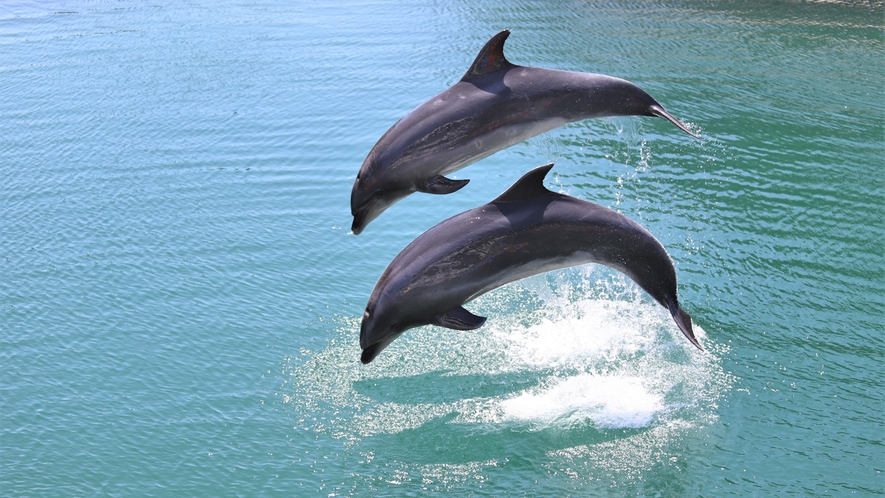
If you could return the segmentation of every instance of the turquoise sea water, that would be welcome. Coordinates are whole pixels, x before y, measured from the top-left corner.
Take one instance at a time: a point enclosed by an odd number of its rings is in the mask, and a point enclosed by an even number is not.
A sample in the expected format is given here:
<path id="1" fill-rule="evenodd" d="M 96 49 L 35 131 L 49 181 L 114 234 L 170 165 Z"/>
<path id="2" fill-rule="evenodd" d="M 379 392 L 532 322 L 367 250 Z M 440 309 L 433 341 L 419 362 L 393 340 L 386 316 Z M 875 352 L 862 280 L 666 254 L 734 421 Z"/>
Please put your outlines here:
<path id="1" fill-rule="evenodd" d="M 419 496 L 428 490 L 492 496 L 865 496 L 885 494 L 885 360 L 885 186 L 885 64 L 883 4 L 703 1 L 582 3 L 550 1 L 398 2 L 98 1 L 4 2 L 0 9 L 0 492 L 4 496 Z M 646 226 L 666 247 L 675 261 L 683 303 L 707 352 L 693 350 L 661 307 L 617 273 L 591 266 L 534 277 L 483 296 L 467 307 L 490 320 L 478 331 L 458 332 L 431 327 L 411 330 L 367 366 L 359 364 L 358 322 L 376 280 L 391 259 L 420 233 L 446 217 L 487 202 L 531 168 L 555 160 L 548 187 L 617 209 Z M 504 51 L 517 64 L 610 74 L 636 82 L 705 139 L 696 141 L 660 118 L 623 118 L 578 122 L 499 153 L 456 173 L 472 183 L 448 197 L 415 194 L 393 206 L 358 236 L 350 234 L 349 193 L 359 166 L 376 140 L 404 113 L 459 79 L 487 39 L 505 27 L 513 31 Z"/>

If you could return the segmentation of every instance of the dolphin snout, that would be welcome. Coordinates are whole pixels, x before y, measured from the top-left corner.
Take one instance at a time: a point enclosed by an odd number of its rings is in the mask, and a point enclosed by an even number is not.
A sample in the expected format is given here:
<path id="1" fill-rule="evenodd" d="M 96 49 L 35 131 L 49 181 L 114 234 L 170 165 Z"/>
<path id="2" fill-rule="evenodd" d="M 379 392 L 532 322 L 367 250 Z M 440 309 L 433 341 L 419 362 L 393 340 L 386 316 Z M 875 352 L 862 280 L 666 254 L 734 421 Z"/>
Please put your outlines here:
<path id="1" fill-rule="evenodd" d="M 377 200 L 374 195 L 359 188 L 359 177 L 354 186 L 351 197 L 351 212 L 353 216 L 352 231 L 355 235 L 359 235 L 365 228 L 378 214 L 373 214 L 376 209 Z"/>
<path id="2" fill-rule="evenodd" d="M 373 307 L 373 312 L 371 312 L 367 309 L 364 313 L 360 329 L 360 346 L 362 350 L 361 361 L 364 364 L 368 364 L 400 334 L 396 329 L 390 329 L 382 320 L 382 324 L 377 320 L 378 316 L 373 314 L 377 309 Z"/>
<path id="3" fill-rule="evenodd" d="M 366 226 L 380 215 L 386 208 L 382 203 L 373 199 L 354 210 L 352 210 L 353 217 L 352 230 L 355 235 L 359 235 L 364 230 Z"/>
<path id="4" fill-rule="evenodd" d="M 354 235 L 359 235 L 364 229 L 367 223 L 365 221 L 365 209 L 352 214 L 354 217 L 351 229 Z"/>
<path id="5" fill-rule="evenodd" d="M 412 192 L 407 189 L 401 189 L 391 188 L 384 191 L 377 191 L 368 196 L 364 193 L 352 195 L 351 211 L 354 218 L 352 229 L 353 233 L 357 235 L 363 231 L 366 226 L 381 215 L 387 208 L 400 199 Z M 363 199 L 362 202 L 354 202 Z"/>

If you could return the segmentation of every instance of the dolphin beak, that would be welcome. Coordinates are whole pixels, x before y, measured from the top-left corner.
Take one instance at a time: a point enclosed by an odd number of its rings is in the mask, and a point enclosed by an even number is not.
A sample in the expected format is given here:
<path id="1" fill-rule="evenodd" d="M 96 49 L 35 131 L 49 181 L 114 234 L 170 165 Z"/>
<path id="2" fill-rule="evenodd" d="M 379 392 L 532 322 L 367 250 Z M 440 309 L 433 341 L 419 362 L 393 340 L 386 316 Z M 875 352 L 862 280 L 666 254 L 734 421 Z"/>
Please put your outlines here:
<path id="1" fill-rule="evenodd" d="M 362 232 L 365 227 L 366 210 L 363 209 L 353 214 L 354 217 L 351 229 L 354 235 L 358 235 Z"/>
<path id="2" fill-rule="evenodd" d="M 380 352 L 379 344 L 374 344 L 363 350 L 360 359 L 362 364 L 367 364 L 371 362 Z"/>
<path id="3" fill-rule="evenodd" d="M 352 212 L 354 218 L 351 229 L 355 235 L 359 235 L 369 223 L 376 219 L 384 210 L 384 208 L 378 209 L 379 204 L 375 202 L 369 202 L 358 209 Z"/>
<path id="4" fill-rule="evenodd" d="M 366 202 L 362 204 L 357 208 L 352 207 L 351 211 L 354 218 L 351 229 L 356 236 L 364 230 L 367 225 L 377 218 L 394 202 L 400 198 L 405 197 L 405 195 L 401 196 L 395 197 L 393 201 L 384 198 L 372 197 Z"/>
<path id="5" fill-rule="evenodd" d="M 363 348 L 360 360 L 362 364 L 367 364 L 374 360 L 382 350 L 384 350 L 393 340 L 399 336 L 399 334 L 395 334 L 386 337 L 380 341 Z"/>
<path id="6" fill-rule="evenodd" d="M 662 107 L 659 105 L 652 105 L 648 107 L 653 116 L 662 117 L 666 119 L 675 125 L 683 131 L 694 137 L 694 138 L 701 139 L 701 137 L 691 131 L 682 123 L 670 114 Z"/>

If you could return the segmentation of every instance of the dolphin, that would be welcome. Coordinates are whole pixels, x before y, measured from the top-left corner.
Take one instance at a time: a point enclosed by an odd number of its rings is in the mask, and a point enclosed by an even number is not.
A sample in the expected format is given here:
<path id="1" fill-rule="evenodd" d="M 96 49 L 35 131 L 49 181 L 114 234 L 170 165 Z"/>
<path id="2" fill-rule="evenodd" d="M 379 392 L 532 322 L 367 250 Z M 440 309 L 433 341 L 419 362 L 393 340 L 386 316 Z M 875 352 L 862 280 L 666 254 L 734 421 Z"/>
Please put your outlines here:
<path id="1" fill-rule="evenodd" d="M 418 237 L 395 257 L 380 277 L 369 299 L 361 322 L 360 339 L 362 364 L 369 363 L 396 338 L 408 329 L 429 324 L 459 330 L 473 330 L 483 325 L 487 318 L 472 314 L 462 306 L 483 294 L 516 280 L 558 269 L 590 263 L 602 264 L 624 273 L 669 311 L 680 330 L 694 346 L 703 349 L 693 334 L 691 317 L 680 307 L 677 297 L 677 280 L 672 260 L 660 242 L 642 226 L 616 211 L 600 205 L 550 191 L 542 182 L 553 163 L 530 171 L 493 201 L 445 220 Z"/>
<path id="2" fill-rule="evenodd" d="M 636 85 L 625 80 L 603 75 L 519 66 L 511 63 L 504 57 L 503 46 L 510 32 L 505 30 L 492 37 L 459 82 L 415 108 L 393 125 L 372 148 L 359 170 L 351 194 L 352 232 L 358 234 L 392 204 L 416 191 L 434 194 L 450 194 L 465 186 L 469 179 L 452 180 L 444 176 L 499 151 L 570 122 L 594 118 L 637 115 L 663 117 L 690 135 L 699 138 L 663 108 L 657 101 Z"/>

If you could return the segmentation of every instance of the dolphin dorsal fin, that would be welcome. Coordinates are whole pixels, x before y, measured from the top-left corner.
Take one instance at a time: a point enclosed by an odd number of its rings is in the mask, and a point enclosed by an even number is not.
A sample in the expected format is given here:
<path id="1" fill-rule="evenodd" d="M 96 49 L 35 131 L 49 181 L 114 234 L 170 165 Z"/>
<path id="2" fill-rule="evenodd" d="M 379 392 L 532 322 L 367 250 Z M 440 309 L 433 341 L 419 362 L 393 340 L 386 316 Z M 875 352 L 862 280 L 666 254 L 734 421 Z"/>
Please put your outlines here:
<path id="1" fill-rule="evenodd" d="M 554 165 L 554 162 L 547 165 L 538 167 L 528 172 L 503 193 L 491 202 L 494 203 L 527 200 L 549 195 L 555 195 L 555 193 L 546 188 L 542 183 L 547 174 Z"/>
<path id="2" fill-rule="evenodd" d="M 508 68 L 514 66 L 505 57 L 503 51 L 504 43 L 511 31 L 507 30 L 503 30 L 491 38 L 481 50 L 475 60 L 460 81 L 464 81 L 474 77 Z"/>

